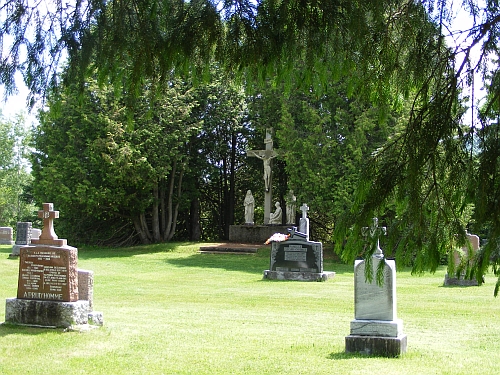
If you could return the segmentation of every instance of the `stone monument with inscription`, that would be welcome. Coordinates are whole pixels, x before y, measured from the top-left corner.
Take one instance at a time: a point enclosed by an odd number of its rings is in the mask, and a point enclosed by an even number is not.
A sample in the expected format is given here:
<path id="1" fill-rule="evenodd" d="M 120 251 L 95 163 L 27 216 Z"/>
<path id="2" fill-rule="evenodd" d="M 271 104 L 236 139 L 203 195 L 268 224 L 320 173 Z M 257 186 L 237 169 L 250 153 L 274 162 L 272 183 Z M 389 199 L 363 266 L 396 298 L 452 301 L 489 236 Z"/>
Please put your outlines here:
<path id="1" fill-rule="evenodd" d="M 12 245 L 14 244 L 13 239 L 13 228 L 11 227 L 0 227 L 0 244 L 7 245 Z"/>
<path id="2" fill-rule="evenodd" d="M 444 284 L 446 286 L 454 285 L 465 286 L 479 286 L 478 282 L 475 278 L 471 279 L 466 278 L 466 268 L 469 266 L 480 247 L 480 238 L 476 235 L 467 233 L 468 245 L 467 244 L 459 250 L 458 249 L 453 251 L 449 260 L 448 271 L 445 275 Z"/>
<path id="3" fill-rule="evenodd" d="M 32 232 L 32 222 L 18 222 L 16 228 L 16 239 L 15 244 L 12 249 L 12 252 L 9 257 L 13 258 L 14 257 L 18 257 L 20 253 L 20 248 L 31 244 Z"/>
<path id="4" fill-rule="evenodd" d="M 407 337 L 403 332 L 403 321 L 397 317 L 396 280 L 396 270 L 395 261 L 385 259 L 379 244 L 379 237 L 386 232 L 385 227 L 378 227 L 378 219 L 375 218 L 372 227 L 363 228 L 363 232 L 376 247 L 374 253 L 369 262 L 365 260 L 356 260 L 354 268 L 354 292 L 355 318 L 350 325 L 350 335 L 345 338 L 346 353 L 359 352 L 365 354 L 395 357 L 406 352 L 407 344 Z M 369 282 L 366 277 L 366 267 L 370 267 L 372 278 Z"/>
<path id="5" fill-rule="evenodd" d="M 67 245 L 66 239 L 59 239 L 54 230 L 53 220 L 59 217 L 59 212 L 53 210 L 53 203 L 43 203 L 43 210 L 39 211 L 38 216 L 43 219 L 43 229 L 39 239 L 32 239 L 31 244 L 20 248 L 17 298 L 7 299 L 5 319 L 6 323 L 15 324 L 51 327 L 67 327 L 86 324 L 93 322 L 102 322 L 102 314 L 93 312 L 91 306 L 93 282 L 91 271 L 79 271 L 77 267 L 78 255 L 77 248 Z M 79 286 L 79 279 L 83 279 L 83 285 Z M 85 295 L 83 300 L 79 294 Z"/>
<path id="6" fill-rule="evenodd" d="M 323 251 L 321 242 L 308 241 L 306 234 L 298 232 L 294 226 L 289 232 L 289 237 L 286 241 L 278 242 L 273 242 L 270 257 L 270 265 L 269 270 L 264 271 L 264 279 L 281 280 L 310 281 L 325 281 L 335 276 L 335 272 L 327 271 L 323 271 Z"/>

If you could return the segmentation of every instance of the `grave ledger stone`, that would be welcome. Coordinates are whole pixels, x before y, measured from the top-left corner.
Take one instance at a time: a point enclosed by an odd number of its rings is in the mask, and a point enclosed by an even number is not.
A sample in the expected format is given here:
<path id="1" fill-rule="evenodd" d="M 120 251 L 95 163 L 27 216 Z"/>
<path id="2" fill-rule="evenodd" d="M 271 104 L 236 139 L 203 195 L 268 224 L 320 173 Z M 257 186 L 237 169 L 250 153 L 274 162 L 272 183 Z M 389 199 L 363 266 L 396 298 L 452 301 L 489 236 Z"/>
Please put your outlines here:
<path id="1" fill-rule="evenodd" d="M 298 232 L 296 226 L 288 230 L 289 234 L 289 238 L 285 241 L 279 242 L 273 242 L 270 257 L 270 269 L 264 271 L 264 279 L 283 280 L 308 281 L 325 281 L 335 276 L 335 272 L 327 271 L 323 271 L 323 251 L 321 242 L 309 241 L 305 233 Z"/>
<path id="2" fill-rule="evenodd" d="M 11 227 L 0 227 L 0 244 L 8 245 L 12 245 L 14 244 L 13 239 L 13 228 Z"/>
<path id="3" fill-rule="evenodd" d="M 386 232 L 384 227 L 378 227 L 378 220 L 374 219 L 373 227 L 365 228 L 365 233 L 369 233 L 372 239 L 376 241 L 377 248 L 374 255 L 369 262 L 362 260 L 356 260 L 354 269 L 355 318 L 350 324 L 350 335 L 345 338 L 346 352 L 360 352 L 365 354 L 395 357 L 406 352 L 407 344 L 407 337 L 403 332 L 403 321 L 397 318 L 396 277 L 396 270 L 395 261 L 385 259 L 379 245 L 379 235 Z M 371 267 L 373 277 L 371 281 L 366 280 L 365 271 L 366 266 Z M 377 282 L 377 273 L 381 268 L 383 282 L 380 286 Z"/>
<path id="4" fill-rule="evenodd" d="M 479 285 L 476 279 L 465 279 L 465 266 L 467 262 L 470 262 L 480 248 L 480 238 L 476 235 L 467 233 L 467 237 L 470 244 L 470 249 L 466 244 L 460 251 L 456 250 L 453 251 L 451 262 L 453 262 L 453 267 L 448 268 L 453 270 L 453 275 L 445 274 L 444 286 L 448 286 L 452 285 L 467 286 L 477 286 Z M 463 270 L 462 272 L 458 271 L 461 266 Z"/>
<path id="5" fill-rule="evenodd" d="M 25 246 L 20 249 L 20 256 L 17 298 L 7 299 L 6 308 L 6 323 L 53 327 L 66 327 L 85 324 L 92 322 L 102 322 L 101 314 L 92 311 L 93 279 L 92 271 L 77 270 L 78 250 L 68 245 L 66 239 L 59 239 L 54 231 L 52 220 L 59 217 L 59 212 L 53 210 L 53 203 L 44 203 L 42 211 L 39 211 L 39 217 L 43 218 L 43 229 L 39 239 L 33 239 L 30 245 Z M 83 281 L 79 287 L 79 279 Z"/>

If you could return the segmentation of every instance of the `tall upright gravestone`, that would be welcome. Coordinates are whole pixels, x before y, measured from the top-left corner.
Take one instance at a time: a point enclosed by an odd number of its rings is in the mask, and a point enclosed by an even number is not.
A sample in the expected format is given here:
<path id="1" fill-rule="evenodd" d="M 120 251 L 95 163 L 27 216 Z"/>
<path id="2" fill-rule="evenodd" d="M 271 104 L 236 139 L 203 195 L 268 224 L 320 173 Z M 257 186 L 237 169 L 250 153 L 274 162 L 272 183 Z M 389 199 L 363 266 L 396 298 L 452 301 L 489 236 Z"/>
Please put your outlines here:
<path id="1" fill-rule="evenodd" d="M 364 229 L 364 234 L 369 235 L 372 241 L 376 240 L 376 250 L 369 263 L 364 260 L 356 260 L 354 269 L 355 282 L 355 318 L 350 325 L 350 335 L 345 338 L 346 352 L 358 352 L 366 354 L 390 357 L 395 357 L 406 352 L 407 344 L 407 337 L 403 332 L 403 321 L 397 318 L 396 277 L 396 270 L 395 261 L 385 259 L 379 244 L 379 236 L 385 233 L 385 227 L 378 227 L 378 219 L 375 218 L 372 227 Z M 366 280 L 366 267 L 371 267 L 373 277 L 371 281 Z M 382 284 L 377 283 L 378 275 L 382 276 Z"/>
<path id="2" fill-rule="evenodd" d="M 78 250 L 68 245 L 66 239 L 59 239 L 53 229 L 53 220 L 59 217 L 59 212 L 53 210 L 53 203 L 43 203 L 43 210 L 38 214 L 43 220 L 43 229 L 39 239 L 32 240 L 30 245 L 20 248 L 19 276 L 18 281 L 17 298 L 8 299 L 6 303 L 6 323 L 58 327 L 66 327 L 85 324 L 89 322 L 89 316 L 92 312 L 90 299 L 79 299 L 79 271 L 77 267 Z M 83 271 L 84 275 L 91 278 L 92 274 L 87 271 Z M 83 293 L 87 296 L 92 295 L 91 290 L 87 290 Z M 86 281 L 86 286 L 92 287 L 92 281 Z"/>

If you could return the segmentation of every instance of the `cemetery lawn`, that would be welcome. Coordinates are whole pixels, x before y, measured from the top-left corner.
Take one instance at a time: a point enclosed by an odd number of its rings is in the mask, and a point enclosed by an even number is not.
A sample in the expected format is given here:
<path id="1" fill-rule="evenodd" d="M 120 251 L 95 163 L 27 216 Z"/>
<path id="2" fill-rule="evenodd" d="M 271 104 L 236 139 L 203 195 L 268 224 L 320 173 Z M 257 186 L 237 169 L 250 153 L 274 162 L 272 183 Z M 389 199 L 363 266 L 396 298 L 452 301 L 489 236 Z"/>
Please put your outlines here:
<path id="1" fill-rule="evenodd" d="M 413 277 L 406 268 L 397 272 L 398 315 L 403 321 L 403 328 L 408 337 L 408 352 L 399 358 L 383 358 L 344 353 L 350 322 L 354 317 L 353 266 L 333 262 L 325 252 L 325 270 L 338 272 L 334 279 L 324 283 L 262 280 L 262 273 L 269 265 L 269 248 L 260 249 L 257 255 L 215 255 L 198 253 L 200 243 L 171 243 L 120 249 L 79 248 L 79 268 L 93 270 L 95 277 L 94 302 L 95 310 L 103 312 L 105 324 L 102 328 L 82 332 L 0 325 L 0 374 L 314 374 L 497 374 L 500 361 L 500 299 L 493 297 L 494 275 L 487 275 L 486 284 L 480 287 L 443 287 L 445 268 L 441 268 L 434 274 Z M 5 321 L 5 299 L 17 296 L 18 260 L 7 259 L 12 246 L 0 245 L 0 323 Z"/>

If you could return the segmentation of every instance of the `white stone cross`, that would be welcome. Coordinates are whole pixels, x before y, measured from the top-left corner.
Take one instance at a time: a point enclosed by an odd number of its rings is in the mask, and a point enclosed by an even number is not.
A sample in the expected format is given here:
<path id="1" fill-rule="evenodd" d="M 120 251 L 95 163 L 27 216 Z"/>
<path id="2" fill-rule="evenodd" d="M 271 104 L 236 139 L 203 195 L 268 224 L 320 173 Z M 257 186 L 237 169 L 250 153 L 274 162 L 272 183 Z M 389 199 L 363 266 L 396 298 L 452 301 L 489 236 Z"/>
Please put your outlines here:
<path id="1" fill-rule="evenodd" d="M 53 219 L 59 218 L 59 211 L 53 211 L 53 203 L 43 203 L 43 210 L 38 211 L 38 217 L 43 219 L 43 225 L 42 232 L 40 236 L 40 240 L 55 240 L 59 238 L 55 233 L 53 225 Z"/>
<path id="2" fill-rule="evenodd" d="M 308 205 L 304 203 L 300 208 L 300 209 L 302 212 L 302 218 L 307 218 L 307 213 L 309 209 Z"/>
<path id="3" fill-rule="evenodd" d="M 264 195 L 265 199 L 264 206 L 264 224 L 269 224 L 269 220 L 271 211 L 272 197 L 272 174 L 271 163 L 272 159 L 278 156 L 278 151 L 273 149 L 272 128 L 266 130 L 266 136 L 264 140 L 265 150 L 247 150 L 247 157 L 257 157 L 263 160 L 264 168 L 264 174 L 263 176 L 265 184 L 265 191 Z"/>
<path id="4" fill-rule="evenodd" d="M 376 240 L 376 249 L 373 255 L 374 256 L 378 258 L 383 258 L 384 256 L 382 251 L 379 245 L 379 239 L 381 235 L 386 235 L 387 230 L 386 227 L 379 227 L 378 224 L 378 218 L 374 217 L 376 218 L 373 218 L 373 223 L 371 227 L 363 227 L 362 230 L 362 234 L 365 238 L 370 237 L 372 241 Z"/>

